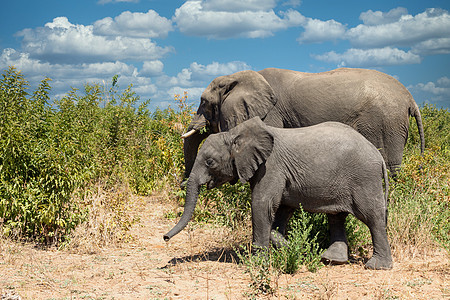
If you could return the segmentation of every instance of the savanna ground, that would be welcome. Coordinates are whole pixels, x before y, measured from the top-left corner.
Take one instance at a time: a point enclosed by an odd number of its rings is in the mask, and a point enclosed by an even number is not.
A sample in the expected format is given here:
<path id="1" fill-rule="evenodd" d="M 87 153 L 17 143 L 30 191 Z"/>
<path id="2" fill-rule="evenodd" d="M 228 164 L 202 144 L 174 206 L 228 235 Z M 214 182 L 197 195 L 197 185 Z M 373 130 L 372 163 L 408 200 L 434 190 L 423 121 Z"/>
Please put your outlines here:
<path id="1" fill-rule="evenodd" d="M 394 269 L 387 271 L 376 271 L 363 269 L 362 258 L 355 257 L 349 265 L 325 266 L 314 273 L 302 268 L 294 275 L 272 275 L 272 283 L 276 288 L 272 294 L 256 294 L 251 285 L 251 280 L 246 268 L 237 262 L 238 258 L 234 255 L 230 244 L 241 235 L 249 235 L 250 227 L 247 232 L 231 232 L 227 227 L 209 224 L 193 225 L 166 244 L 161 237 L 176 223 L 166 218 L 167 213 L 180 208 L 173 205 L 167 206 L 166 196 L 139 197 L 133 196 L 129 206 L 133 208 L 132 215 L 140 220 L 131 227 L 129 241 L 96 247 L 94 241 L 78 236 L 78 245 L 65 250 L 53 248 L 41 248 L 5 239 L 0 240 L 0 289 L 3 299 L 47 299 L 245 299 L 249 298 L 268 299 L 444 299 L 450 297 L 450 266 L 448 252 L 436 250 L 424 253 L 406 254 L 394 251 Z"/>
<path id="2" fill-rule="evenodd" d="M 371 242 L 367 227 L 355 219 L 348 218 L 346 227 L 352 256 L 349 264 L 334 266 L 318 265 L 319 252 L 327 246 L 327 219 L 319 215 L 298 214 L 291 223 L 288 252 L 270 251 L 269 260 L 247 255 L 245 248 L 251 242 L 250 193 L 247 185 L 227 185 L 210 191 L 202 190 L 193 218 L 186 229 L 165 244 L 162 237 L 176 222 L 182 213 L 185 193 L 180 187 L 183 171 L 183 145 L 180 137 L 191 120 L 192 108 L 186 105 L 187 95 L 175 97 L 176 109 L 149 111 L 146 102 L 141 102 L 130 86 L 119 94 L 116 75 L 110 85 L 86 85 L 84 91 L 71 90 L 61 99 L 50 100 L 50 79 L 45 78 L 35 92 L 29 94 L 27 81 L 15 68 L 9 68 L 0 79 L 0 300 L 25 299 L 355 299 L 450 299 L 450 111 L 427 105 L 421 108 L 426 140 L 426 152 L 421 156 L 416 124 L 412 119 L 401 170 L 394 183 L 391 179 L 388 231 L 394 262 L 393 270 L 381 271 L 365 270 L 364 263 L 371 255 Z M 299 231 L 295 224 L 306 224 Z M 303 263 L 294 259 L 305 256 Z"/>

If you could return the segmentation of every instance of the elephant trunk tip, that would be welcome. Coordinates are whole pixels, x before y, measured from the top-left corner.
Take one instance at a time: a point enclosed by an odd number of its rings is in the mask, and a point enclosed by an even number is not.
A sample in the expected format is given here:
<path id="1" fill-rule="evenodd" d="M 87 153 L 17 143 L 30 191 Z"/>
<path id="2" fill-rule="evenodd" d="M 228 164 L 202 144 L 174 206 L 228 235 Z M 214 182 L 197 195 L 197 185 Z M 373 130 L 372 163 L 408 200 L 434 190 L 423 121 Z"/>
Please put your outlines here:
<path id="1" fill-rule="evenodd" d="M 167 242 L 180 231 L 179 227 L 176 227 L 174 228 L 163 236 L 164 241 Z"/>

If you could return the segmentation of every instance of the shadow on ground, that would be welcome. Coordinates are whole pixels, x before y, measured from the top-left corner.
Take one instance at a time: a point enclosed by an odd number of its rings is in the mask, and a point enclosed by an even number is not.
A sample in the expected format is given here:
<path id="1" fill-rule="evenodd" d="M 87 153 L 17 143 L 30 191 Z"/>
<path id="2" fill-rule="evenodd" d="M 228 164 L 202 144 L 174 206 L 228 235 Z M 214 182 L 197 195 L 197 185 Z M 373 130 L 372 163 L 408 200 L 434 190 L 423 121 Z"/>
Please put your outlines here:
<path id="1" fill-rule="evenodd" d="M 209 261 L 214 261 L 226 263 L 239 263 L 240 261 L 237 251 L 240 251 L 241 254 L 243 254 L 245 250 L 240 250 L 227 248 L 217 248 L 210 251 L 198 254 L 190 255 L 182 257 L 174 257 L 163 267 L 160 269 L 165 269 L 175 265 L 188 262 Z"/>
<path id="2" fill-rule="evenodd" d="M 180 257 L 174 257 L 163 267 L 160 269 L 166 269 L 175 265 L 190 262 L 213 261 L 217 262 L 230 263 L 240 263 L 240 259 L 238 253 L 242 256 L 248 255 L 244 249 L 217 248 L 216 249 L 198 254 L 191 255 Z M 367 262 L 368 258 L 351 255 L 350 254 L 349 259 L 346 263 L 333 263 L 322 259 L 322 263 L 325 265 L 331 265 L 352 264 L 363 265 Z"/>

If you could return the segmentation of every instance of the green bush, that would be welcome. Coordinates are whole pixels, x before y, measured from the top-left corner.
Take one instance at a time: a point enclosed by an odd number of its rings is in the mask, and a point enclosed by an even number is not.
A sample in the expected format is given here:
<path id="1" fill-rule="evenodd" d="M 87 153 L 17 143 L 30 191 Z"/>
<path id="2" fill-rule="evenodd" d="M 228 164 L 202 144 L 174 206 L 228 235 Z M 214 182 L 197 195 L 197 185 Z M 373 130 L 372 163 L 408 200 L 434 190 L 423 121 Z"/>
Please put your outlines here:
<path id="1" fill-rule="evenodd" d="M 283 273 L 294 274 L 302 265 L 306 266 L 309 271 L 313 272 L 317 270 L 321 265 L 320 261 L 321 259 L 320 255 L 322 251 L 317 240 L 317 234 L 311 238 L 311 234 L 314 225 L 311 221 L 312 216 L 301 209 L 296 212 L 296 216 L 290 222 L 290 229 L 287 236 L 287 244 L 282 246 L 280 249 L 272 249 L 272 260 L 275 269 L 279 270 Z"/>
<path id="2" fill-rule="evenodd" d="M 241 250 L 235 250 L 241 264 L 245 265 L 247 273 L 249 273 L 251 281 L 250 286 L 255 294 L 270 294 L 274 292 L 276 288 L 273 283 L 274 278 L 278 278 L 280 274 L 295 274 L 301 266 L 305 266 L 309 271 L 314 272 L 318 270 L 322 265 L 320 255 L 322 251 L 317 240 L 317 235 L 311 238 L 311 235 L 313 230 L 312 215 L 305 212 L 300 208 L 296 213 L 295 217 L 290 220 L 290 229 L 287 238 L 287 243 L 278 249 L 273 246 L 268 250 L 252 251 L 251 247 L 241 246 Z"/>
<path id="3" fill-rule="evenodd" d="M 450 252 L 450 189 L 449 185 L 450 165 L 450 112 L 446 109 L 438 109 L 434 106 L 426 105 L 421 109 L 426 141 L 426 147 L 424 155 L 420 155 L 419 140 L 415 123 L 411 120 L 410 135 L 405 149 L 402 168 L 395 182 L 391 182 L 388 231 L 395 247 L 400 248 L 404 247 L 426 249 L 438 243 Z"/>
<path id="4" fill-rule="evenodd" d="M 28 84 L 20 73 L 13 68 L 9 68 L 2 76 L 0 83 L 0 217 L 4 233 L 32 237 L 39 237 L 47 239 L 56 238 L 73 228 L 81 221 L 81 213 L 71 202 L 71 194 L 77 184 L 74 174 L 76 166 L 61 163 L 65 160 L 64 155 L 59 151 L 62 146 L 52 138 L 53 118 L 54 112 L 48 104 L 48 93 L 50 89 L 47 78 L 43 80 L 36 91 L 30 97 L 27 92 Z"/>
<path id="5" fill-rule="evenodd" d="M 139 97 L 129 87 L 119 94 L 116 75 L 109 90 L 104 86 L 87 84 L 81 94 L 74 88 L 59 100 L 49 101 L 50 79 L 45 78 L 34 93 L 28 94 L 28 84 L 21 73 L 12 67 L 5 71 L 0 82 L 0 226 L 3 234 L 49 243 L 62 240 L 81 222 L 87 218 L 88 207 L 85 207 L 83 199 L 85 191 L 100 183 L 108 188 L 113 188 L 124 183 L 136 194 L 149 194 L 165 185 L 181 181 L 183 154 L 180 134 L 190 121 L 191 111 L 185 104 L 187 95 L 177 97 L 178 112 L 171 108 L 150 113 L 147 101 L 138 106 Z M 80 201 L 74 201 L 74 192 L 79 194 Z"/>

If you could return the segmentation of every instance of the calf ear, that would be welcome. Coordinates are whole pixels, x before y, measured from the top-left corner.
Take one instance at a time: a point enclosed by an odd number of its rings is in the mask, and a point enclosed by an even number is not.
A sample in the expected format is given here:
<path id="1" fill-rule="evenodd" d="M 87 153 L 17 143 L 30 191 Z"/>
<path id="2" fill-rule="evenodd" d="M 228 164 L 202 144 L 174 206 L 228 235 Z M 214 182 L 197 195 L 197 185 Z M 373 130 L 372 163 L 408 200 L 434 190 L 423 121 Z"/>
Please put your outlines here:
<path id="1" fill-rule="evenodd" d="M 259 117 L 255 117 L 237 126 L 229 131 L 233 141 L 231 153 L 234 160 L 235 164 L 240 180 L 244 183 L 251 179 L 262 163 L 263 164 L 267 159 L 272 151 L 274 139 L 272 134 L 268 130 L 267 126 L 263 123 Z"/>

